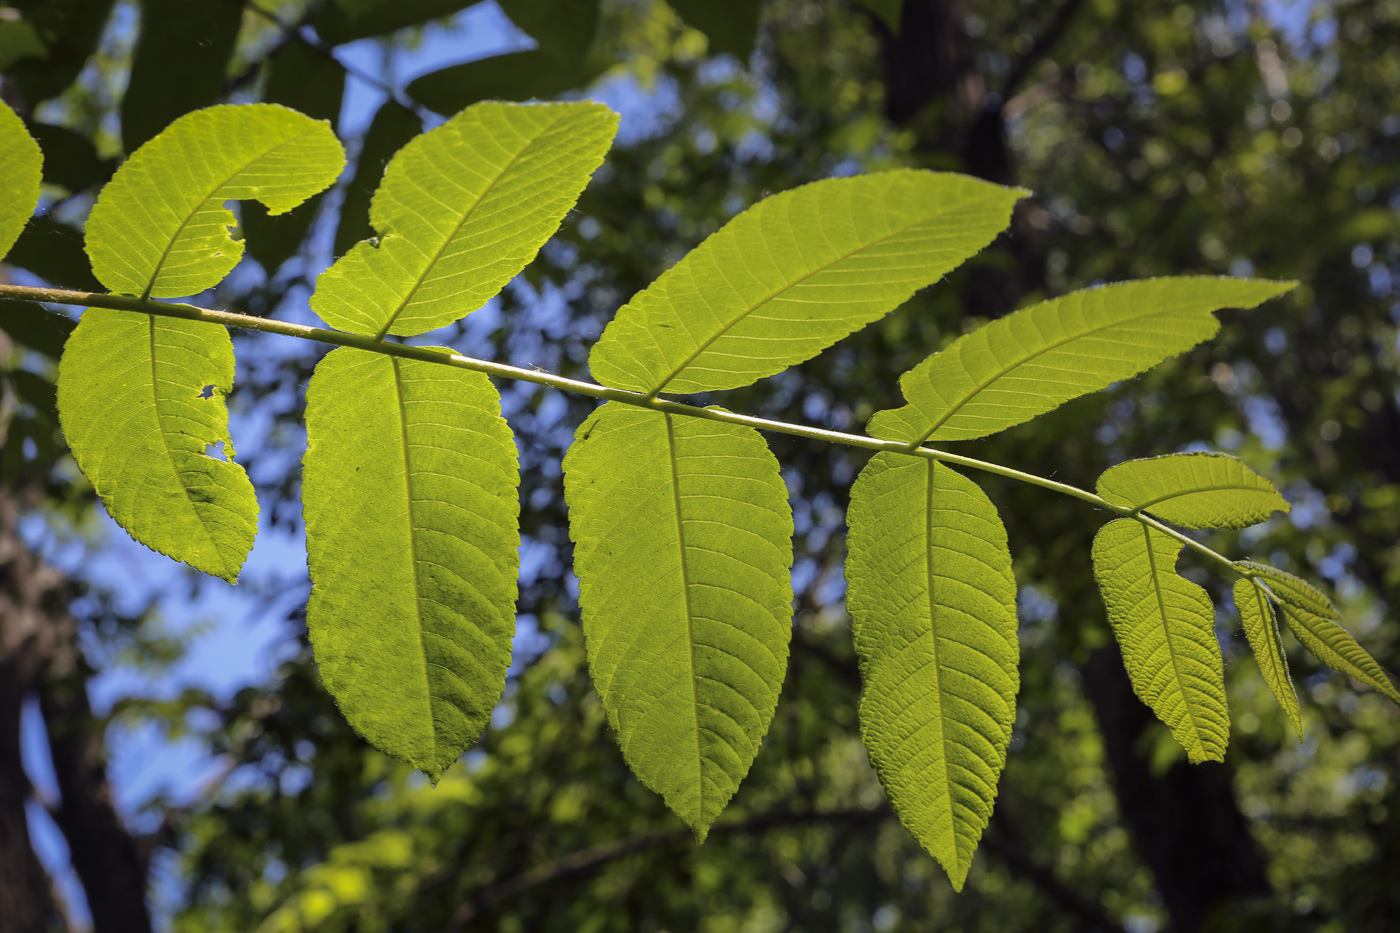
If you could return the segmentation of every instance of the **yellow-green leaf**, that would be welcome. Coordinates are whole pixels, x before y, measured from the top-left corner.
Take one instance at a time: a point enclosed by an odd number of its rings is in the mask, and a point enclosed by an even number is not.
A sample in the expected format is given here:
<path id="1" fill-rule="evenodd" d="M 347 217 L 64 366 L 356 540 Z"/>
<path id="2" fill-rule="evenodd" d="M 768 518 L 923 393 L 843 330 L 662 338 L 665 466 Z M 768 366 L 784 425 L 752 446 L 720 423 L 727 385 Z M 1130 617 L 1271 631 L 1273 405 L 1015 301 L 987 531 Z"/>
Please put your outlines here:
<path id="1" fill-rule="evenodd" d="M 445 124 L 410 141 L 394 156 L 372 201 L 370 218 L 381 239 L 357 244 L 320 277 L 311 306 L 329 325 L 352 333 L 414 335 L 443 327 L 481 307 L 529 262 L 558 227 L 608 150 L 618 125 L 618 116 L 604 105 L 590 102 L 527 105 L 487 102 L 467 108 Z"/>
<path id="2" fill-rule="evenodd" d="M 1136 375 L 1214 335 L 1220 328 L 1213 311 L 1228 307 L 1250 307 L 1293 288 L 1296 283 L 1206 277 L 1148 279 L 1079 291 L 1015 312 L 961 338 L 905 374 L 899 382 L 908 405 L 876 414 L 868 427 L 873 436 L 912 443 L 978 438 L 1027 421 L 1072 399 Z"/>
<path id="3" fill-rule="evenodd" d="M 190 113 L 177 120 L 126 160 L 100 194 L 87 223 L 87 249 L 96 277 L 113 293 L 157 297 L 190 296 L 216 284 L 235 267 L 243 253 L 243 244 L 229 236 L 236 217 L 224 204 L 229 200 L 259 200 L 272 215 L 282 214 L 334 183 L 344 164 L 344 152 L 329 125 L 275 104 L 220 105 Z"/>
<path id="4" fill-rule="evenodd" d="M 26 129 L 22 121 L 8 105 L 0 100 L 0 259 L 4 258 L 16 241 L 36 207 L 39 199 L 43 165 L 43 156 L 37 143 Z"/>
<path id="5" fill-rule="evenodd" d="M 1200 452 L 1176 454 L 1124 462 L 1105 471 L 1096 482 L 1099 495 L 1113 504 L 1143 511 L 1182 527 L 1196 529 L 1221 528 L 1242 528 L 1264 521 L 1276 510 L 1289 512 L 1290 506 L 1269 481 L 1256 473 L 1238 459 L 1224 454 Z"/>
<path id="6" fill-rule="evenodd" d="M 1019 679 L 1014 577 L 1005 531 L 994 506 L 976 484 L 931 459 L 884 452 L 874 456 L 853 487 L 849 514 L 848 601 L 863 681 L 860 715 L 862 738 L 900 820 L 945 868 L 956 890 L 961 890 L 978 843 L 990 817 L 1012 730 Z"/>
<path id="7" fill-rule="evenodd" d="M 742 387 L 812 357 L 841 338 L 880 318 L 989 244 L 1008 224 L 1013 204 L 1027 193 L 959 175 L 903 170 L 864 176 L 823 180 L 771 196 L 734 218 L 619 310 L 589 357 L 591 374 L 605 385 L 647 393 L 689 393 Z"/>
<path id="8" fill-rule="evenodd" d="M 1235 582 L 1233 589 L 1234 599 L 1249 643 L 1261 673 L 1301 740 L 1303 733 L 1297 696 L 1291 677 L 1272 606 L 1265 588 L 1252 579 L 1243 578 Z"/>
<path id="9" fill-rule="evenodd" d="M 1236 562 L 1237 567 L 1266 584 L 1276 598 L 1286 623 L 1306 648 L 1327 665 L 1377 690 L 1395 702 L 1400 703 L 1400 695 L 1389 675 L 1342 625 L 1342 616 L 1328 597 L 1299 577 L 1266 565 L 1248 561 Z"/>
<path id="10" fill-rule="evenodd" d="M 563 465 L 590 672 L 629 766 L 702 840 L 750 767 L 773 716 L 786 667 L 791 627 L 791 512 L 775 458 L 754 429 L 608 403 L 583 423 Z"/>
<path id="11" fill-rule="evenodd" d="M 212 575 L 234 582 L 257 532 L 258 510 L 254 489 L 242 467 L 235 463 L 225 400 L 234 378 L 234 351 L 227 329 L 220 325 L 89 307 L 64 346 L 58 382 L 58 403 L 62 429 L 80 469 L 94 486 L 112 518 L 142 544 Z M 209 447 L 222 444 L 221 459 L 206 452 Z"/>
<path id="12" fill-rule="evenodd" d="M 320 674 L 350 724 L 380 750 L 410 763 L 436 780 L 482 732 L 503 690 L 514 631 L 519 542 L 516 450 L 494 387 L 483 374 L 342 347 L 322 359 L 307 391 L 308 447 L 304 462 L 303 497 L 312 590 L 306 616 Z"/>
<path id="13" fill-rule="evenodd" d="M 1223 759 L 1229 736 L 1229 717 L 1224 689 L 1222 656 L 1214 629 L 1214 609 L 1205 589 L 1180 577 L 1174 569 L 1182 546 L 1175 538 L 1130 519 L 1120 519 L 1107 524 L 1096 536 L 1092 550 L 1094 570 L 1135 693 L 1155 712 L 1186 751 L 1191 763 Z"/>

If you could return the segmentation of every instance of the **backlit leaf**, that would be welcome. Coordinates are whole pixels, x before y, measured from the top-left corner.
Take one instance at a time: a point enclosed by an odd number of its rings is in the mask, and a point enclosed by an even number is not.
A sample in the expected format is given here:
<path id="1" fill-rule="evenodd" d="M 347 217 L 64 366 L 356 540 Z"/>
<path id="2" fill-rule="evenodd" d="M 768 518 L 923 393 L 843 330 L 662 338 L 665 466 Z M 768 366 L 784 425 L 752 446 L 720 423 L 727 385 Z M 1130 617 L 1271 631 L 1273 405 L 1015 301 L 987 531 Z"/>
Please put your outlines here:
<path id="1" fill-rule="evenodd" d="M 18 115 L 4 102 L 0 100 L 0 260 L 4 258 L 19 237 L 26 223 L 34 212 L 39 200 L 43 166 L 43 156 L 37 143 L 28 132 Z"/>
<path id="2" fill-rule="evenodd" d="M 1325 664 L 1377 690 L 1399 704 L 1400 696 L 1388 674 L 1342 625 L 1342 616 L 1328 597 L 1299 577 L 1272 567 L 1248 561 L 1240 561 L 1235 566 L 1263 581 L 1276 598 L 1285 621 L 1302 644 Z"/>
<path id="3" fill-rule="evenodd" d="M 1096 482 L 1099 495 L 1113 504 L 1147 512 L 1156 517 L 1185 528 L 1242 528 L 1264 521 L 1277 509 L 1288 513 L 1290 506 L 1269 481 L 1256 473 L 1238 459 L 1224 454 L 1202 452 L 1176 454 L 1124 462 L 1105 471 Z"/>
<path id="4" fill-rule="evenodd" d="M 589 102 L 525 105 L 491 102 L 472 106 L 443 125 L 414 139 L 392 159 L 371 205 L 371 219 L 380 241 L 359 243 L 322 275 L 310 304 L 330 326 L 354 333 L 415 335 L 444 326 L 481 307 L 533 258 L 573 205 L 611 143 L 619 122 L 616 114 L 603 105 Z"/>
<path id="5" fill-rule="evenodd" d="M 230 199 L 262 201 L 273 215 L 283 213 L 334 182 L 344 164 L 344 152 L 329 125 L 275 104 L 216 106 L 182 116 L 126 161 L 101 193 L 87 222 L 87 246 L 95 274 L 108 289 L 119 294 L 168 297 L 193 295 L 218 283 L 237 264 L 244 246 L 228 234 L 236 218 L 223 204 Z"/>
<path id="6" fill-rule="evenodd" d="M 608 403 L 584 422 L 564 461 L 565 485 L 590 671 L 629 766 L 702 840 L 750 767 L 772 718 L 787 663 L 791 621 L 792 516 L 776 459 L 753 429 Z"/>
<path id="7" fill-rule="evenodd" d="M 902 170 L 858 177 L 823 180 L 769 197 L 733 219 L 620 309 L 591 353 L 589 364 L 594 378 L 609 386 L 654 394 L 664 391 L 679 394 L 742 387 L 812 357 L 831 344 L 879 318 L 986 246 L 1008 223 L 1013 204 L 1026 193 L 958 175 Z"/>
<path id="8" fill-rule="evenodd" d="M 976 484 L 931 459 L 884 452 L 874 456 L 853 487 L 848 520 L 847 598 L 863 680 L 860 716 L 862 735 L 873 763 L 902 822 L 947 871 L 955 888 L 961 890 L 977 845 L 990 817 L 1012 729 L 1019 678 L 1014 576 L 1004 528 L 994 506 Z"/>
<path id="9" fill-rule="evenodd" d="M 516 450 L 495 389 L 483 374 L 344 348 L 332 352 L 317 366 L 307 392 L 308 447 L 304 463 L 303 497 L 312 592 L 306 615 L 320 675 L 350 724 L 376 747 L 427 772 L 435 782 L 483 730 L 503 690 L 514 630 L 519 547 Z"/>
<path id="10" fill-rule="evenodd" d="M 235 376 L 233 346 L 226 329 L 220 325 L 89 307 L 64 347 L 58 383 L 59 413 L 63 431 L 79 467 L 98 492 L 112 518 L 143 544 L 206 573 L 234 582 L 257 532 L 258 510 L 254 490 L 242 467 L 235 463 L 224 400 Z M 222 445 L 221 460 L 205 452 L 213 445 Z"/>
<path id="11" fill-rule="evenodd" d="M 1120 519 L 1105 525 L 1095 537 L 1092 554 L 1095 573 L 1134 691 L 1170 729 L 1193 763 L 1223 759 L 1229 736 L 1229 718 L 1224 689 L 1222 657 L 1214 628 L 1214 609 L 1206 590 L 1176 574 L 1175 567 L 1182 545 L 1178 540 L 1131 519 Z"/>
<path id="12" fill-rule="evenodd" d="M 1243 578 L 1236 581 L 1233 588 L 1234 600 L 1248 640 L 1261 673 L 1301 740 L 1303 736 L 1298 700 L 1282 645 L 1273 609 L 1266 589 L 1251 579 Z"/>
<path id="13" fill-rule="evenodd" d="M 1027 421 L 1072 399 L 1136 375 L 1216 334 L 1220 324 L 1211 312 L 1228 307 L 1250 307 L 1293 288 L 1296 283 L 1230 278 L 1183 277 L 1142 280 L 1080 291 L 1015 312 L 961 338 L 906 373 L 899 382 L 908 405 L 876 414 L 867 428 L 871 436 L 913 443 L 979 438 Z"/>

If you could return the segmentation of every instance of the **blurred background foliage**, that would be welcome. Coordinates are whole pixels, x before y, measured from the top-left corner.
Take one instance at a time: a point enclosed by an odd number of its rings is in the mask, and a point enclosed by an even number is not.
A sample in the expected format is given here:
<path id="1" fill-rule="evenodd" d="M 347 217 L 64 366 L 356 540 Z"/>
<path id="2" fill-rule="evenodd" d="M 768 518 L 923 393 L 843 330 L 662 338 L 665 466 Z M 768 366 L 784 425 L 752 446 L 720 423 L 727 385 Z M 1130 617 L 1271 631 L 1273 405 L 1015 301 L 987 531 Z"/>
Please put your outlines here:
<path id="1" fill-rule="evenodd" d="M 283 618 L 262 679 L 241 689 L 158 689 L 200 630 L 171 617 L 176 592 L 204 593 L 216 617 L 232 590 L 178 575 L 142 602 L 58 555 L 102 552 L 100 506 L 66 454 L 53 411 L 56 358 L 72 319 L 0 305 L 0 914 L 8 931 L 598 931 L 1231 930 L 1384 931 L 1400 921 L 1400 721 L 1393 706 L 1289 648 L 1308 738 L 1299 745 L 1249 657 L 1225 582 L 1184 558 L 1184 571 L 1215 594 L 1234 726 L 1226 764 L 1194 767 L 1129 691 L 1089 572 L 1089 543 L 1101 519 L 1080 502 L 981 477 L 1007 522 L 1019 580 L 1023 688 L 996 813 L 961 896 L 891 816 L 858 738 L 858 680 L 843 603 L 844 507 L 863 453 L 773 436 L 797 514 L 794 651 L 778 712 L 755 767 L 703 847 L 626 770 L 585 671 L 558 461 L 592 402 L 521 384 L 500 387 L 521 449 L 523 524 L 520 632 L 505 698 L 484 737 L 435 788 L 355 738 L 318 684 L 300 613 L 308 585 L 298 549 L 302 390 L 320 349 L 240 333 L 234 432 L 264 504 L 264 540 L 288 540 L 290 576 L 247 574 L 238 596 Z M 1278 482 L 1294 509 L 1246 532 L 1211 533 L 1211 546 L 1296 571 L 1333 591 L 1353 631 L 1390 671 L 1400 670 L 1400 3 L 1395 0 L 867 0 L 497 0 L 512 39 L 496 54 L 471 59 L 473 12 L 463 0 L 11 0 L 0 8 L 0 92 L 27 120 L 45 150 L 45 203 L 0 274 L 20 282 L 95 288 L 81 246 L 81 222 L 118 160 L 182 112 L 221 101 L 274 100 L 341 124 L 352 161 L 339 188 L 281 219 L 244 211 L 245 264 L 201 303 L 304 321 L 315 274 L 370 230 L 366 206 L 388 157 L 411 136 L 478 99 L 597 95 L 625 114 L 618 144 L 558 236 L 508 290 L 465 323 L 422 339 L 493 359 L 584 377 L 587 350 L 619 305 L 736 212 L 767 195 L 817 178 L 904 166 L 959 171 L 1035 190 L 995 246 L 884 320 L 799 368 L 723 398 L 734 409 L 850 431 L 898 400 L 897 375 L 964 332 L 1026 303 L 1098 282 L 1192 272 L 1300 279 L 1297 291 L 1251 312 L 1224 312 L 1221 337 L 1146 375 L 960 451 L 1085 486 L 1114 461 L 1187 449 L 1227 449 Z M 133 723 L 200 749 L 204 765 L 131 805 L 107 773 Z M 135 671 L 117 699 L 92 702 L 93 685 L 117 669 Z"/>

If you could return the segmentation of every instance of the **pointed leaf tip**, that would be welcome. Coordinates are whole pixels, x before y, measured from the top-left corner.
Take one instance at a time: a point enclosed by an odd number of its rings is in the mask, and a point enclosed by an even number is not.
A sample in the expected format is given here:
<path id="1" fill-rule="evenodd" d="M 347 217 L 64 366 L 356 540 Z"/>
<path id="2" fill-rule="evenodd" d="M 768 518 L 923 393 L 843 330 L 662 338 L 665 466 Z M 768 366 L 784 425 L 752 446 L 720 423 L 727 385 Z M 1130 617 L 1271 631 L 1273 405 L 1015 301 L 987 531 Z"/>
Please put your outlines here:
<path id="1" fill-rule="evenodd" d="M 1175 568 L 1182 546 L 1178 540 L 1132 519 L 1118 519 L 1104 526 L 1095 537 L 1092 553 L 1094 572 L 1135 693 L 1167 725 L 1192 762 L 1222 761 L 1229 737 L 1229 718 L 1224 687 L 1222 654 L 1216 637 L 1214 609 L 1207 591 L 1177 574 Z"/>
<path id="2" fill-rule="evenodd" d="M 957 340 L 900 377 L 906 406 L 876 413 L 867 429 L 872 436 L 911 443 L 980 438 L 1025 422 L 1068 401 L 1136 375 L 1216 334 L 1220 326 L 1212 312 L 1227 307 L 1250 308 L 1293 287 L 1288 283 L 1232 278 L 1185 277 L 1141 280 L 1086 289 L 1011 313 Z"/>
<path id="3" fill-rule="evenodd" d="M 303 499 L 312 590 L 307 610 L 308 628 L 322 678 L 350 725 L 379 750 L 422 770 L 436 782 L 484 729 L 503 691 L 515 627 L 519 540 L 517 453 L 509 427 L 501 417 L 499 394 L 483 374 L 341 347 L 319 362 L 307 392 L 308 446 L 304 461 Z"/>
<path id="4" fill-rule="evenodd" d="M 1356 640 L 1342 624 L 1342 616 L 1330 599 L 1318 589 L 1297 576 L 1270 566 L 1249 561 L 1241 561 L 1234 565 L 1243 573 L 1263 582 L 1275 597 L 1287 625 L 1306 648 L 1325 664 L 1375 689 L 1396 703 L 1400 703 L 1400 694 L 1388 673 Z"/>
<path id="5" fill-rule="evenodd" d="M 492 101 L 470 106 L 441 126 L 410 141 L 393 157 L 371 202 L 370 220 L 379 235 L 378 243 L 359 242 L 320 277 L 310 305 L 330 326 L 357 334 L 413 336 L 445 326 L 480 308 L 530 262 L 559 226 L 609 149 L 618 125 L 618 115 L 599 103 L 510 104 Z"/>
<path id="6" fill-rule="evenodd" d="M 765 198 L 734 218 L 621 308 L 589 356 L 593 376 L 608 386 L 648 393 L 686 394 L 743 387 L 812 357 L 830 345 L 878 319 L 988 245 L 1008 225 L 1013 205 L 1024 193 L 961 175 L 911 170 L 901 170 L 854 177 L 825 179 Z"/>
<path id="7" fill-rule="evenodd" d="M 873 456 L 853 487 L 849 513 L 848 602 L 863 681 L 860 711 L 862 738 L 899 819 L 946 870 L 955 889 L 962 889 L 979 840 L 990 818 L 1015 715 L 1015 697 L 1019 685 L 1015 585 L 1006 533 L 995 508 L 976 483 L 929 459 L 885 452 Z"/>
<path id="8" fill-rule="evenodd" d="M 776 460 L 755 430 L 608 402 L 583 423 L 563 463 L 589 670 L 627 762 L 642 783 L 659 794 L 701 841 L 752 765 L 773 716 L 787 663 L 791 628 L 792 514 Z"/>
<path id="9" fill-rule="evenodd" d="M 1235 582 L 1233 589 L 1234 600 L 1248 641 L 1264 680 L 1278 701 L 1298 735 L 1300 742 L 1304 738 L 1297 695 L 1292 681 L 1272 605 L 1264 587 L 1251 578 L 1243 578 Z"/>

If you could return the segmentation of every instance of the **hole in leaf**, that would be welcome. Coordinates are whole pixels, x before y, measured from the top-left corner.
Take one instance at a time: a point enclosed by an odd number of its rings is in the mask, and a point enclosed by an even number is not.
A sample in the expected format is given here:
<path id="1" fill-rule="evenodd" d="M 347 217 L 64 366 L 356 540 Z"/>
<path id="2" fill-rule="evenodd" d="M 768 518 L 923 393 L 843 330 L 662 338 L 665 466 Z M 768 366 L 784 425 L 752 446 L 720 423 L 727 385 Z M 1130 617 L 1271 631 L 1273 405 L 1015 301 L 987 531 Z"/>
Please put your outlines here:
<path id="1" fill-rule="evenodd" d="M 217 441 L 206 446 L 205 455 L 213 459 L 228 462 L 228 459 L 223 450 L 224 441 Z"/>
<path id="2" fill-rule="evenodd" d="M 207 399 L 212 397 L 216 386 L 212 385 L 205 385 L 200 392 L 198 397 L 202 399 Z"/>

